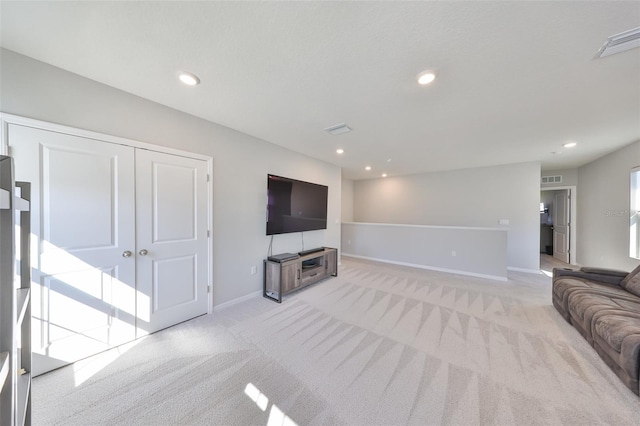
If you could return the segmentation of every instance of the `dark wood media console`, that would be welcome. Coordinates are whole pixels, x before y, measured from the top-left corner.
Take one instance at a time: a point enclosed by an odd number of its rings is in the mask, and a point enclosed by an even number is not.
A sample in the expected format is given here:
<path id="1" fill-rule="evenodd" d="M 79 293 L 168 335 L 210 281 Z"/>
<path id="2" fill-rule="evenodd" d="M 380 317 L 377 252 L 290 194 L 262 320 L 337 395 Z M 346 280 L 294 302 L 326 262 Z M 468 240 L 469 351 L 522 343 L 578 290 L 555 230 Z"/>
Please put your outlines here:
<path id="1" fill-rule="evenodd" d="M 282 296 L 310 285 L 331 276 L 337 276 L 337 249 L 333 248 L 324 247 L 314 252 L 302 255 L 294 259 L 282 261 L 264 260 L 263 297 L 282 303 Z"/>

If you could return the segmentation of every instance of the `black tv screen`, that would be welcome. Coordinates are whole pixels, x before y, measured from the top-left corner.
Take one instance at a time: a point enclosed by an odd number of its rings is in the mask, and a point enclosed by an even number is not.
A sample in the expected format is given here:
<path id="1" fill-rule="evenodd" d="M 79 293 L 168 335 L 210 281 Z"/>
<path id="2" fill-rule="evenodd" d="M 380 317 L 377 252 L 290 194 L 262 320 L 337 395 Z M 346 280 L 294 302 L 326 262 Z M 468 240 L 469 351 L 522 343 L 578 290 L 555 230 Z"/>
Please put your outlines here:
<path id="1" fill-rule="evenodd" d="M 325 229 L 327 228 L 328 186 L 272 175 L 268 175 L 267 227 L 265 234 L 269 235 Z"/>

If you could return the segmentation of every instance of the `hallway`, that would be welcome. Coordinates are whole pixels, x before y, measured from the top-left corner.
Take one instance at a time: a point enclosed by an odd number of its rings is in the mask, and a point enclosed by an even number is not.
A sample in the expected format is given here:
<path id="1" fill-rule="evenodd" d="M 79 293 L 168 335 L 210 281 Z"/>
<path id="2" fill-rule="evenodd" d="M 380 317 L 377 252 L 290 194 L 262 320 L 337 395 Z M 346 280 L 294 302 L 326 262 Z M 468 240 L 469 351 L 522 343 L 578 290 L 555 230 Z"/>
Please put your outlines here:
<path id="1" fill-rule="evenodd" d="M 551 277 L 552 275 L 553 268 L 566 268 L 577 269 L 580 267 L 577 265 L 571 265 L 560 261 L 554 258 L 553 256 L 541 253 L 540 256 L 540 269 L 542 273 L 546 275 Z"/>

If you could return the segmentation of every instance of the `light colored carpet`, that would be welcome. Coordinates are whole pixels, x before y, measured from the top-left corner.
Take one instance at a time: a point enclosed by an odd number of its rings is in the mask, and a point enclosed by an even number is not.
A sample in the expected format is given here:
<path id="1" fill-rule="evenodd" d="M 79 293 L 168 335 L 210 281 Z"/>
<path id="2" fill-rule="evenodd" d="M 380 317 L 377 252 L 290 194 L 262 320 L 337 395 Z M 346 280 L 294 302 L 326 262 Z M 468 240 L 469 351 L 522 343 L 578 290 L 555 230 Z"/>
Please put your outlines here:
<path id="1" fill-rule="evenodd" d="M 485 424 L 508 425 L 545 424 L 639 424 L 640 399 L 625 388 L 580 335 L 559 316 L 551 304 L 549 277 L 511 272 L 508 283 L 345 259 L 339 276 L 289 296 L 281 305 L 259 297 L 171 328 L 124 347 L 36 378 L 33 384 L 33 423 L 69 425 L 116 424 L 184 425 L 195 424 L 318 425 Z"/>

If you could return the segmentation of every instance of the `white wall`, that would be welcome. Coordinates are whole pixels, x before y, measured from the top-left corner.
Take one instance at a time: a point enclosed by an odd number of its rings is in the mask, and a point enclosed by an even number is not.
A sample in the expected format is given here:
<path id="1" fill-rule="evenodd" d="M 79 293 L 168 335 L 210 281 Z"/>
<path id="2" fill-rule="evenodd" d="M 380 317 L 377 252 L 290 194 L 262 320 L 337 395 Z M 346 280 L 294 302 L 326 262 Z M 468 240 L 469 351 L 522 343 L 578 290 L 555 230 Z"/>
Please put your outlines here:
<path id="1" fill-rule="evenodd" d="M 500 219 L 509 219 L 508 254 L 508 267 L 532 270 L 539 270 L 539 231 L 540 163 L 523 163 L 518 164 L 395 177 L 380 179 L 356 181 L 354 185 L 354 222 L 460 226 L 497 227 Z"/>
<path id="2" fill-rule="evenodd" d="M 507 277 L 507 253 L 508 231 L 504 228 L 450 227 L 418 225 L 376 224 L 357 222 L 357 223 L 342 223 L 342 255 L 350 256 L 396 264 L 506 281 Z"/>
<path id="3" fill-rule="evenodd" d="M 341 170 L 337 167 L 293 152 L 242 133 L 135 96 L 15 53 L 2 49 L 0 53 L 0 111 L 45 121 L 208 155 L 214 157 L 213 194 L 213 259 L 214 263 L 213 290 L 214 306 L 262 289 L 262 260 L 266 255 L 269 243 L 266 233 L 266 190 L 268 173 L 321 184 L 329 186 L 328 215 L 328 229 L 324 231 L 311 231 L 304 234 L 305 248 L 324 245 L 338 248 L 340 243 L 341 195 Z M 274 238 L 273 252 L 298 252 L 301 248 L 301 234 L 279 235 Z M 258 275 L 250 275 L 251 266 L 257 266 Z"/>
<path id="4" fill-rule="evenodd" d="M 353 197 L 354 183 L 352 180 L 347 179 L 343 177 L 342 180 L 342 196 L 341 200 L 342 212 L 342 222 L 353 222 L 354 218 L 354 201 Z"/>
<path id="5" fill-rule="evenodd" d="M 580 188 L 580 196 L 578 200 L 578 212 L 579 218 L 577 238 L 578 251 L 578 263 L 584 265 L 606 267 L 630 270 L 636 267 L 640 262 L 629 257 L 629 190 L 630 168 L 640 165 L 640 140 L 608 155 L 579 168 L 578 173 Z"/>

